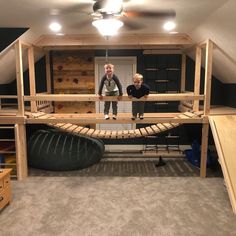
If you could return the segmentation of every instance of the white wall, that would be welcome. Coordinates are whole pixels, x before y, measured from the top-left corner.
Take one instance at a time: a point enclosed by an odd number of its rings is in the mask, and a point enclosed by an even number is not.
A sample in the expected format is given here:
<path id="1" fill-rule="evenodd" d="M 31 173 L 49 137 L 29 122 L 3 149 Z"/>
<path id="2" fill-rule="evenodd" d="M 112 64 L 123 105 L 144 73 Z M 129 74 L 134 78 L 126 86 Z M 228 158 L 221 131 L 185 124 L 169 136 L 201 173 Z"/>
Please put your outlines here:
<path id="1" fill-rule="evenodd" d="M 235 14 L 236 6 L 236 0 L 228 0 L 222 7 L 218 9 L 213 13 L 193 31 L 189 34 L 195 42 L 199 42 L 204 40 L 208 38 L 215 42 L 220 49 L 215 48 L 213 58 L 213 73 L 218 79 L 224 83 L 236 83 L 236 42 L 235 44 L 236 36 L 236 29 L 235 25 L 236 19 L 236 12 Z"/>

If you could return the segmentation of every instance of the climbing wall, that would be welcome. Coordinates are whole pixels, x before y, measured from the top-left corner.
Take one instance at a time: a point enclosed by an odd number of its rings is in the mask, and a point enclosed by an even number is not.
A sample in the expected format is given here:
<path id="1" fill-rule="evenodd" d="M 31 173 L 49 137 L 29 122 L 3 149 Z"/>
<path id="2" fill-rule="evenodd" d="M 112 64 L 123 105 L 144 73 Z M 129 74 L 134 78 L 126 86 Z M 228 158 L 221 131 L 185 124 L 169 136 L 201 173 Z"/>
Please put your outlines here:
<path id="1" fill-rule="evenodd" d="M 94 52 L 90 50 L 71 50 L 69 51 L 57 51 L 52 53 L 53 73 L 53 82 L 54 94 L 95 94 L 95 87 L 94 64 Z M 95 113 L 95 102 L 55 102 L 55 113 Z"/>

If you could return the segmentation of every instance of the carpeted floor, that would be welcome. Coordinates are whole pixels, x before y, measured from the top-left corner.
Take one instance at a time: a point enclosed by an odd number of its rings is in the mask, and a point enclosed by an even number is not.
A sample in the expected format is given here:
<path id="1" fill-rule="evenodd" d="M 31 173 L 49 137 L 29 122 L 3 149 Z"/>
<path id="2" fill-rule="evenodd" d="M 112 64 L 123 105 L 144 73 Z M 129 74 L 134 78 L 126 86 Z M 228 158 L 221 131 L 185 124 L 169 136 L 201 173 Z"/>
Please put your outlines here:
<path id="1" fill-rule="evenodd" d="M 0 236 L 51 236 L 55 235 L 62 236 L 182 236 L 236 236 L 236 217 L 233 213 L 225 186 L 222 178 L 177 177 L 115 177 L 111 176 L 103 177 L 85 177 L 77 176 L 69 177 L 39 176 L 41 177 L 31 176 L 24 181 L 13 181 L 13 202 L 0 213 Z"/>
<path id="2" fill-rule="evenodd" d="M 154 176 L 159 177 L 190 177 L 199 176 L 200 170 L 195 166 L 189 163 L 186 159 L 182 158 L 174 158 L 164 159 L 165 165 L 157 167 L 159 158 L 146 160 L 142 158 L 104 158 L 101 162 L 88 168 L 80 170 L 56 172 L 57 171 L 47 171 L 34 169 L 30 169 L 29 172 L 31 176 L 122 176 L 131 176 L 135 177 L 137 176 L 150 177 Z M 207 168 L 207 177 L 222 177 L 220 166 L 217 165 L 212 168 Z"/>

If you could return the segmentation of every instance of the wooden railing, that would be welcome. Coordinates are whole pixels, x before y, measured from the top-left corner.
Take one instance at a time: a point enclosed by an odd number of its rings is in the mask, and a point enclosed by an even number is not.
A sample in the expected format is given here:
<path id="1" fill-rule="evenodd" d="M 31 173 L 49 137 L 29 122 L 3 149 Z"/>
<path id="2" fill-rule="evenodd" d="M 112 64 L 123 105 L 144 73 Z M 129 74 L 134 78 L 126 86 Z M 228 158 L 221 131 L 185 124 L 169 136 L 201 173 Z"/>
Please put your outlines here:
<path id="1" fill-rule="evenodd" d="M 0 95 L 0 112 L 9 111 L 14 109 L 15 110 L 19 109 L 18 108 L 17 96 L 15 95 Z"/>

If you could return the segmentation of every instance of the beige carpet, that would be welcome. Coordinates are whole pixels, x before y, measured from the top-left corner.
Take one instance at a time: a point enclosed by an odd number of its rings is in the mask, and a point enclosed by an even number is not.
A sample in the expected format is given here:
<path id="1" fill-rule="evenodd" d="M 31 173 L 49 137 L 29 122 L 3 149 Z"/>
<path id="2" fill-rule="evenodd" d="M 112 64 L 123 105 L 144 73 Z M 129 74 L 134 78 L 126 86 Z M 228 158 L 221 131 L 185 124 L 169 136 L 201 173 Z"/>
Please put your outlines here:
<path id="1" fill-rule="evenodd" d="M 44 176 L 40 177 L 32 176 L 22 182 L 13 181 L 13 199 L 12 204 L 5 208 L 0 214 L 0 236 L 49 236 L 53 235 L 78 236 L 110 236 L 114 235 L 127 236 L 137 235 L 152 236 L 180 236 L 199 235 L 206 236 L 236 236 L 236 218 L 232 211 L 225 186 L 222 178 L 210 178 L 202 179 L 198 177 L 104 177 L 83 177 L 79 176 L 65 177 Z"/>

